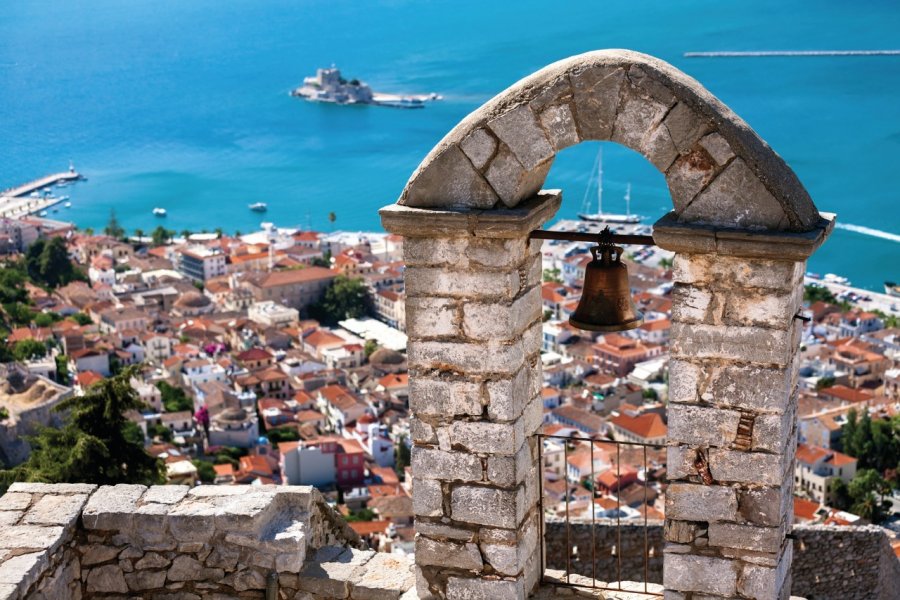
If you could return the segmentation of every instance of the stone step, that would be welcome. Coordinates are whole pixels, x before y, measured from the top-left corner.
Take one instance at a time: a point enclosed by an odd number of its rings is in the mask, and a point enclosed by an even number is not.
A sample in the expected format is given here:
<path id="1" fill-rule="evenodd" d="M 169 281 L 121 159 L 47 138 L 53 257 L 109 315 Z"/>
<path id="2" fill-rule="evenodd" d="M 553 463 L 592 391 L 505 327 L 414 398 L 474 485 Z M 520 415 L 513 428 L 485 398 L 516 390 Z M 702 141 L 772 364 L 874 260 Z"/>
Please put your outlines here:
<path id="1" fill-rule="evenodd" d="M 372 551 L 332 546 L 328 546 L 318 550 L 314 556 L 305 564 L 299 575 L 298 584 L 299 590 L 313 594 L 316 599 L 391 600 L 416 600 L 412 557 L 398 554 L 377 553 Z"/>

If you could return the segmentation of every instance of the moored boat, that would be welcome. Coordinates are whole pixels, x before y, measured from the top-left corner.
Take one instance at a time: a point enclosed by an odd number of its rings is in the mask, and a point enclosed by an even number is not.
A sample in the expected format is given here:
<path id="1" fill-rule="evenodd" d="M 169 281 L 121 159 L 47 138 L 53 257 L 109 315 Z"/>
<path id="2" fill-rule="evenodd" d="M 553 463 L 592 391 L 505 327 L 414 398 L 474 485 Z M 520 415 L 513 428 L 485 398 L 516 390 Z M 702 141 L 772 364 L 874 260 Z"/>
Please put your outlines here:
<path id="1" fill-rule="evenodd" d="M 252 204 L 248 205 L 248 207 L 251 211 L 258 212 L 267 212 L 267 204 L 263 202 L 257 202 Z"/>
<path id="2" fill-rule="evenodd" d="M 900 284 L 890 281 L 884 282 L 885 293 L 890 296 L 896 297 L 900 297 Z"/>
<path id="3" fill-rule="evenodd" d="M 152 214 L 155 216 L 160 217 L 164 217 L 168 214 L 165 208 L 156 207 L 152 209 Z"/>
<path id="4" fill-rule="evenodd" d="M 578 217 L 584 221 L 603 223 L 624 224 L 639 224 L 643 218 L 638 215 L 630 214 L 631 184 L 627 185 L 626 193 L 624 198 L 626 203 L 626 214 L 622 214 L 604 213 L 602 209 L 603 176 L 602 163 L 602 149 L 598 154 L 594 170 L 588 184 L 582 204 L 582 212 L 578 213 Z M 594 179 L 596 179 L 597 185 L 597 213 L 588 213 L 591 203 L 589 198 L 589 194 L 593 184 Z"/>

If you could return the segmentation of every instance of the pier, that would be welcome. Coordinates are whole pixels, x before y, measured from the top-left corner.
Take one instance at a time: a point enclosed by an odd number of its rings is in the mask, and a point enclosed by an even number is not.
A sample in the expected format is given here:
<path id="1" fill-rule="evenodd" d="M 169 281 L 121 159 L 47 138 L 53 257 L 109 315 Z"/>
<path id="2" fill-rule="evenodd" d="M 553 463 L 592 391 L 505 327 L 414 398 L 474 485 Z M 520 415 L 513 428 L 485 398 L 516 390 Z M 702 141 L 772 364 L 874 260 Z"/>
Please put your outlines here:
<path id="1" fill-rule="evenodd" d="M 857 56 L 900 56 L 900 50 L 891 49 L 889 50 L 810 50 L 788 51 L 720 51 L 698 52 L 685 52 L 683 57 L 690 58 L 754 57 L 834 57 Z"/>
<path id="2" fill-rule="evenodd" d="M 0 217 L 13 218 L 43 211 L 61 202 L 61 198 L 54 196 L 31 197 L 31 194 L 60 183 L 76 181 L 84 178 L 71 167 L 69 171 L 51 174 L 16 187 L 10 188 L 0 193 Z"/>

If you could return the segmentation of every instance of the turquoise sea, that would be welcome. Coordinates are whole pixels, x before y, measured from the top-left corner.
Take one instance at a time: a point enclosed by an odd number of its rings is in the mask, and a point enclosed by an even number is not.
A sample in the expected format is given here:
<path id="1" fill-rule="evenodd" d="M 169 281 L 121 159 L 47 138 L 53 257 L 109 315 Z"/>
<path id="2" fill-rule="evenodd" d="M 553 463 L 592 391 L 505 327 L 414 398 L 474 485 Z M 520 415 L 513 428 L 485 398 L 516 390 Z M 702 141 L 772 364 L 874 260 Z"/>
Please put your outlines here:
<path id="1" fill-rule="evenodd" d="M 379 228 L 376 209 L 395 200 L 420 159 L 464 115 L 516 80 L 557 59 L 592 49 L 625 47 L 657 55 L 696 77 L 752 125 L 795 169 L 821 210 L 837 212 L 841 223 L 876 229 L 875 235 L 839 229 L 811 261 L 810 270 L 845 274 L 857 284 L 877 290 L 884 279 L 900 279 L 900 240 L 877 232 L 900 235 L 900 57 L 756 58 L 683 58 L 687 51 L 900 49 L 900 5 L 895 0 L 860 3 L 831 0 L 812 2 L 624 1 L 456 0 L 266 0 L 6 0 L 0 16 L 0 189 L 66 168 L 70 159 L 90 180 L 67 189 L 74 206 L 53 216 L 101 229 L 113 207 L 126 228 L 150 230 L 163 220 L 150 215 L 154 205 L 168 208 L 168 229 L 250 231 L 263 219 L 246 205 L 262 200 L 270 206 L 264 220 L 328 230 L 327 212 L 337 213 L 336 229 Z M 333 64 L 384 92 L 441 93 L 446 99 L 421 110 L 313 105 L 287 96 L 290 89 L 317 68 Z M 671 208 L 664 180 L 641 156 L 611 144 L 604 150 L 605 210 L 619 210 L 626 183 L 632 183 L 633 210 L 654 219 Z M 583 143 L 560 154 L 547 185 L 564 189 L 563 217 L 579 211 L 597 146 Z"/>

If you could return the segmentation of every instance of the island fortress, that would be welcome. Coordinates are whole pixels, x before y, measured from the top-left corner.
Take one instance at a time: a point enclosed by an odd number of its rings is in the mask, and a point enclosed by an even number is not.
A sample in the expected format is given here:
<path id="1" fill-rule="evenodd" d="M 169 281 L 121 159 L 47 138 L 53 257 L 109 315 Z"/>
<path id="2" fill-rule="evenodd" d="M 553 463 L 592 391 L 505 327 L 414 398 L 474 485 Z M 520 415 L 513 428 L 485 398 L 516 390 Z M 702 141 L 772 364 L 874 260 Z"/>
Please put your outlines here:
<path id="1" fill-rule="evenodd" d="M 379 211 L 386 230 L 403 236 L 408 347 L 412 501 L 416 532 L 414 556 L 372 552 L 315 488 L 285 485 L 165 486 L 14 483 L 0 501 L 0 600 L 80 598 L 350 600 L 553 600 L 582 594 L 563 585 L 586 579 L 547 568 L 550 561 L 586 558 L 585 539 L 616 537 L 616 559 L 622 555 L 622 530 L 609 534 L 610 523 L 562 527 L 547 518 L 541 474 L 547 464 L 539 431 L 543 418 L 541 243 L 529 237 L 559 210 L 562 192 L 541 189 L 557 151 L 587 140 L 615 141 L 639 152 L 666 175 L 674 209 L 654 225 L 654 243 L 674 252 L 664 519 L 640 537 L 660 539 L 661 554 L 644 547 L 645 557 L 661 563 L 662 585 L 618 581 L 616 568 L 602 568 L 590 579 L 620 584 L 621 590 L 585 595 L 612 600 L 663 597 L 667 600 L 785 600 L 791 597 L 889 600 L 900 587 L 900 568 L 880 528 L 794 526 L 793 477 L 797 446 L 799 320 L 806 260 L 830 235 L 835 216 L 820 213 L 792 170 L 750 127 L 697 82 L 661 60 L 630 51 L 610 50 L 577 55 L 546 67 L 505 90 L 463 120 L 423 160 L 396 203 Z"/>
<path id="2" fill-rule="evenodd" d="M 373 103 L 374 97 L 372 89 L 365 83 L 355 79 L 348 81 L 343 78 L 339 69 L 333 67 L 317 69 L 315 76 L 305 77 L 302 86 L 293 91 L 292 95 L 315 101 L 342 104 L 354 104 L 358 103 L 367 104 Z"/>

